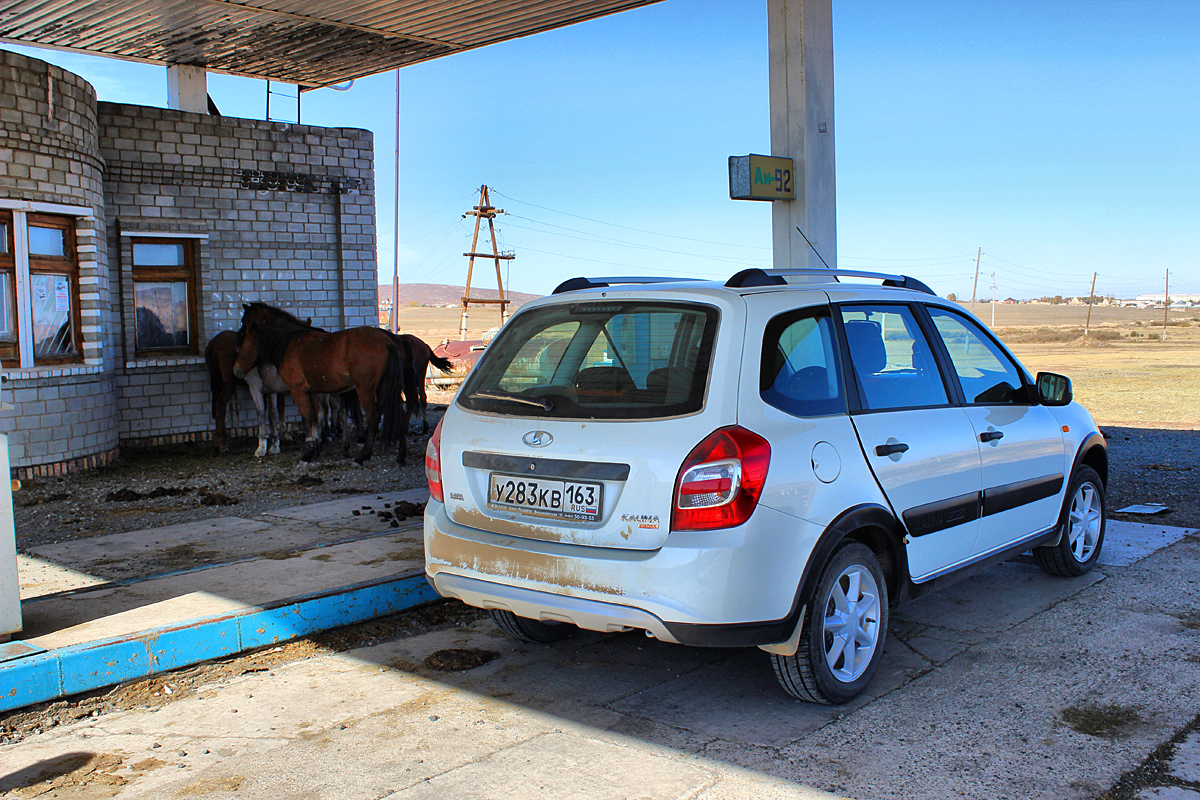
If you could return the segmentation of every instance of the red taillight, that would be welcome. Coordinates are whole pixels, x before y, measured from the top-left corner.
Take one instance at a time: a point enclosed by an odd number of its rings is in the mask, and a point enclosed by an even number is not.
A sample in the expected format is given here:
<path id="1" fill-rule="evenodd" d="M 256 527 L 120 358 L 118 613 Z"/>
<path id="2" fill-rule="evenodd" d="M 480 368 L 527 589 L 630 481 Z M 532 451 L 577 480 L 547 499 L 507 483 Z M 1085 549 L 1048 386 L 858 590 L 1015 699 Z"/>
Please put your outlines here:
<path id="1" fill-rule="evenodd" d="M 433 499 L 439 502 L 444 502 L 440 464 L 440 435 L 444 416 L 437 424 L 427 446 L 425 454 L 425 472 L 430 493 Z"/>
<path id="2" fill-rule="evenodd" d="M 765 439 L 741 427 L 733 426 L 715 431 L 693 449 L 681 467 L 677 480 L 673 505 L 671 529 L 675 531 L 706 530 L 737 526 L 745 522 L 754 511 L 764 485 L 770 461 L 770 446 Z"/>

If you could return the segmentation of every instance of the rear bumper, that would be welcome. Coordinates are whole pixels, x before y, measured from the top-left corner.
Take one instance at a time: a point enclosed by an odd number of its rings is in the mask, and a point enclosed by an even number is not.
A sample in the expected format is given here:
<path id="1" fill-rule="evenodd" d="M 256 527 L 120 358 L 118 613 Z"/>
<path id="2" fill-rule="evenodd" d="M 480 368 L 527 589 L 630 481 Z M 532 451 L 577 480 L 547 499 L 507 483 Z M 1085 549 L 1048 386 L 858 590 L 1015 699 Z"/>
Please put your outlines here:
<path id="1" fill-rule="evenodd" d="M 816 526 L 761 506 L 746 525 L 723 531 L 674 533 L 663 547 L 653 551 L 602 548 L 518 538 L 459 525 L 449 519 L 442 504 L 430 500 L 425 513 L 426 572 L 436 591 L 476 607 L 505 609 L 523 617 L 571 623 L 585 629 L 603 631 L 643 630 L 661 640 L 695 645 L 746 646 L 776 643 L 787 639 L 795 627 L 794 611 L 797 588 L 804 564 L 821 531 Z"/>

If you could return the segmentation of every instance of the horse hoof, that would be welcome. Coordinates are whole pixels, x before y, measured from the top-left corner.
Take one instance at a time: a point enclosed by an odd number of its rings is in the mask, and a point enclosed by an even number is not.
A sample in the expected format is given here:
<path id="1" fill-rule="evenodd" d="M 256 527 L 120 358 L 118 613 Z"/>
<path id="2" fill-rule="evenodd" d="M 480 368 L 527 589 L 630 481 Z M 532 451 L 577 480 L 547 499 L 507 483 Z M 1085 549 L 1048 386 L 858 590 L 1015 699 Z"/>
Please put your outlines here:
<path id="1" fill-rule="evenodd" d="M 281 452 L 280 444 L 276 443 L 268 449 L 268 453 L 272 455 L 279 455 Z"/>
<path id="2" fill-rule="evenodd" d="M 266 455 L 267 451 L 265 444 L 258 447 L 254 453 L 254 458 L 261 458 Z"/>

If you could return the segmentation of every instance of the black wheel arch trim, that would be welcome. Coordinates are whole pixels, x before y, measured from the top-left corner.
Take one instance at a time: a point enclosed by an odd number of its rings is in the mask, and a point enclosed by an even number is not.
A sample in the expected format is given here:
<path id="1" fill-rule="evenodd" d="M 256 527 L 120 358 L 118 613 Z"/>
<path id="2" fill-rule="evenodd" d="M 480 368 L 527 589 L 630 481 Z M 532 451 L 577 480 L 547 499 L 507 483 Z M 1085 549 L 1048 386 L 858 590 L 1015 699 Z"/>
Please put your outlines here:
<path id="1" fill-rule="evenodd" d="M 844 511 L 827 526 L 814 546 L 798 583 L 791 610 L 788 615 L 780 619 L 760 622 L 723 624 L 696 624 L 663 622 L 667 629 L 680 643 L 695 646 L 728 647 L 747 647 L 778 643 L 786 640 L 792 635 L 800 621 L 800 615 L 815 590 L 822 568 L 839 544 L 856 532 L 866 529 L 880 530 L 890 543 L 891 564 L 884 562 L 885 574 L 889 582 L 889 597 L 896 598 L 908 583 L 907 555 L 903 543 L 903 529 L 888 509 L 879 504 L 860 504 Z"/>
<path id="2" fill-rule="evenodd" d="M 1066 490 L 1056 529 L 1060 533 L 1065 530 L 1071 502 L 1071 485 L 1078 470 L 1081 465 L 1088 466 L 1096 471 L 1101 480 L 1103 493 L 1107 496 L 1108 476 L 1108 463 L 1107 446 L 1104 436 L 1098 432 L 1091 432 L 1079 445 L 1069 474 L 1066 479 Z M 1099 452 L 1098 457 L 1091 454 Z"/>
<path id="3" fill-rule="evenodd" d="M 1105 437 L 1098 431 L 1093 431 L 1080 443 L 1073 461 L 1072 468 L 1067 479 L 1069 483 L 1080 465 L 1085 463 L 1095 469 L 1102 481 L 1106 490 L 1109 482 L 1107 445 Z M 1099 459 L 1089 458 L 1093 452 L 1099 452 Z"/>

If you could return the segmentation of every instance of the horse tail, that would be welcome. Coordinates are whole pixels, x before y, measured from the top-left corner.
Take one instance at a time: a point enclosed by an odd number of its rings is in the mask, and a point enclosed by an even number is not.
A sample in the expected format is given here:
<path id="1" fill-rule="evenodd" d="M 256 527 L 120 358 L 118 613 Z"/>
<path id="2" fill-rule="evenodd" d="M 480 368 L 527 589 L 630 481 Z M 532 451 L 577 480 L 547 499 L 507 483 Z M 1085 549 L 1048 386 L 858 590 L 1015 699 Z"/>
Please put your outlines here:
<path id="1" fill-rule="evenodd" d="M 421 391 L 424 376 L 418 373 L 418 363 L 422 360 L 416 351 L 416 345 L 411 337 L 402 337 L 404 344 L 405 367 L 404 378 L 404 389 L 407 402 L 407 409 L 410 415 L 418 411 L 424 413 L 423 407 L 418 409 L 417 405 L 422 405 L 423 395 Z"/>
<path id="2" fill-rule="evenodd" d="M 453 363 L 447 358 L 438 356 L 431 351 L 429 359 L 430 364 L 445 374 L 447 374 L 454 370 Z"/>
<path id="3" fill-rule="evenodd" d="M 212 415 L 215 420 L 218 416 L 218 400 L 224 388 L 225 380 L 215 346 L 216 336 L 205 349 L 205 360 L 209 374 L 212 397 Z"/>
<path id="4" fill-rule="evenodd" d="M 408 373 L 412 371 L 398 342 L 389 340 L 386 365 L 377 390 L 377 400 L 383 419 L 381 435 L 384 442 L 404 441 L 407 431 L 409 413 L 406 404 L 405 390 L 408 383 Z"/>

